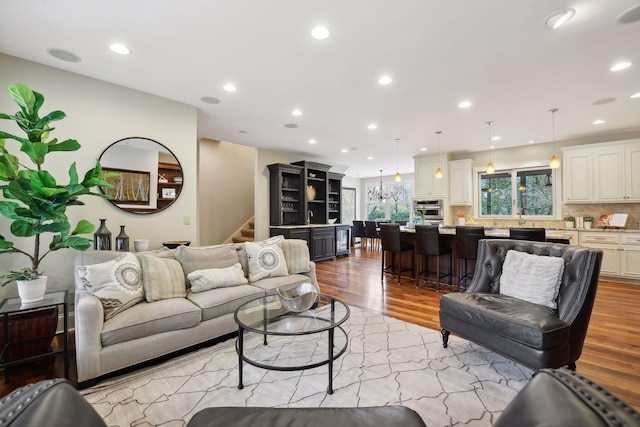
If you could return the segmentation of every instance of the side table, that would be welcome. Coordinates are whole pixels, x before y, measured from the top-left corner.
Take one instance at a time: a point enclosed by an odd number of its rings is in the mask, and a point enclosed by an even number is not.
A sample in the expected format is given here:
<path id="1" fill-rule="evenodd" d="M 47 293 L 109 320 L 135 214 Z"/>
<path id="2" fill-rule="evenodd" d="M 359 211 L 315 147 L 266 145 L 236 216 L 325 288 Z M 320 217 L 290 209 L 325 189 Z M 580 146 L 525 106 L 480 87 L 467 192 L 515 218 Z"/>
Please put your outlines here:
<path id="1" fill-rule="evenodd" d="M 43 300 L 29 304 L 22 304 L 19 297 L 8 298 L 4 299 L 0 305 L 0 315 L 3 319 L 3 335 L 4 339 L 0 355 L 0 368 L 4 368 L 4 379 L 5 383 L 9 383 L 9 368 L 15 366 L 50 357 L 54 357 L 58 354 L 63 354 L 65 378 L 68 378 L 69 364 L 68 346 L 69 316 L 69 302 L 68 291 L 65 290 L 46 293 Z M 61 307 L 63 311 L 63 320 L 64 324 L 63 331 L 54 333 L 51 337 L 62 336 L 64 349 L 13 361 L 8 361 L 9 347 L 11 346 L 33 341 L 35 339 L 10 342 L 9 337 L 9 315 L 19 313 L 27 312 L 33 310 L 54 307 Z M 36 340 L 48 337 L 37 337 Z"/>

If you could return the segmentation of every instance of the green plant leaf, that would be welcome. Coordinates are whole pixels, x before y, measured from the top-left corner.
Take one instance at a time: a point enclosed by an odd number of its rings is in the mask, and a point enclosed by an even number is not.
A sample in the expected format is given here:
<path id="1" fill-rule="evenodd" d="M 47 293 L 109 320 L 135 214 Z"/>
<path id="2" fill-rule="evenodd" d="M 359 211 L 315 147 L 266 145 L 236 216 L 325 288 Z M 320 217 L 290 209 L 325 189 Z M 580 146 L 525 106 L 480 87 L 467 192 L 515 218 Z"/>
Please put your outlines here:
<path id="1" fill-rule="evenodd" d="M 73 236 L 66 239 L 60 240 L 53 240 L 48 248 L 53 251 L 64 248 L 70 248 L 83 251 L 91 247 L 91 240 L 87 238 L 75 236 Z"/>
<path id="2" fill-rule="evenodd" d="M 10 249 L 13 247 L 13 243 L 14 242 L 8 241 L 4 238 L 5 237 L 0 235 L 0 249 L 3 250 Z"/>
<path id="3" fill-rule="evenodd" d="M 32 142 L 28 139 L 23 138 L 15 135 L 0 131 L 0 138 L 8 139 L 12 139 L 17 141 L 21 143 L 30 143 Z"/>
<path id="4" fill-rule="evenodd" d="M 10 227 L 10 231 L 16 236 L 21 237 L 30 237 L 34 236 L 39 233 L 35 233 L 32 224 L 22 219 L 18 219 L 13 222 Z"/>
<path id="5" fill-rule="evenodd" d="M 90 222 L 87 220 L 80 220 L 77 225 L 75 229 L 72 231 L 71 235 L 83 234 L 87 234 L 91 233 L 95 230 L 95 226 Z"/>
<path id="6" fill-rule="evenodd" d="M 45 125 L 53 121 L 57 121 L 62 119 L 66 117 L 66 114 L 61 111 L 57 110 L 50 113 L 43 117 L 35 123 L 35 127 L 41 129 L 43 129 Z"/>
<path id="7" fill-rule="evenodd" d="M 40 142 L 32 142 L 31 141 L 22 143 L 21 150 L 22 151 L 29 156 L 33 163 L 40 165 L 44 162 L 45 157 L 48 152 L 48 144 Z"/>
<path id="8" fill-rule="evenodd" d="M 35 110 L 34 108 L 36 104 L 36 96 L 32 90 L 26 85 L 22 83 L 18 83 L 9 86 L 8 90 L 11 97 L 18 105 L 30 115 L 34 115 L 33 114 Z"/>
<path id="9" fill-rule="evenodd" d="M 0 201 L 0 214 L 10 219 L 17 219 L 21 217 L 15 213 L 16 209 L 17 209 L 21 206 L 20 205 L 14 202 L 6 201 Z"/>
<path id="10" fill-rule="evenodd" d="M 21 201 L 22 202 L 31 208 L 37 208 L 35 201 L 28 192 L 27 189 L 31 189 L 30 188 L 30 180 L 19 178 L 12 181 L 6 186 L 4 187 L 3 192 L 6 197 Z M 25 190 L 25 185 L 27 188 Z"/>
<path id="11" fill-rule="evenodd" d="M 33 92 L 35 99 L 33 110 L 34 110 L 34 116 L 38 117 L 37 116 L 37 115 L 41 106 L 42 106 L 44 102 L 44 95 L 36 91 L 33 91 Z"/>
<path id="12" fill-rule="evenodd" d="M 5 181 L 11 180 L 16 178 L 19 167 L 19 159 L 15 156 L 8 153 L 4 147 L 4 140 L 0 140 L 0 180 Z"/>
<path id="13" fill-rule="evenodd" d="M 76 151 L 82 146 L 74 139 L 68 139 L 57 144 L 53 144 L 49 143 L 48 148 L 49 152 L 60 151 Z"/>

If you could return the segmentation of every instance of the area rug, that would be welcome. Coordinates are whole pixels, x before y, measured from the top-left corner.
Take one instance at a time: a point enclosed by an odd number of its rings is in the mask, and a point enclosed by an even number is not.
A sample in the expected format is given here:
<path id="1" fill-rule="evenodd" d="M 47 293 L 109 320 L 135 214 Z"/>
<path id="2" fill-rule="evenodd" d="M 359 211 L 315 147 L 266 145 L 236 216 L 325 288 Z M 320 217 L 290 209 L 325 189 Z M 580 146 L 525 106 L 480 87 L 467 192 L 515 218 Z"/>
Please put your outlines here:
<path id="1" fill-rule="evenodd" d="M 447 349 L 443 348 L 439 332 L 351 306 L 351 316 L 343 326 L 349 337 L 348 349 L 334 364 L 334 394 L 326 394 L 328 379 L 327 366 L 299 371 L 271 371 L 244 364 L 244 389 L 238 389 L 238 362 L 234 338 L 218 344 L 127 375 L 103 382 L 81 392 L 110 426 L 184 426 L 200 409 L 215 406 L 310 407 L 363 407 L 389 405 L 404 405 L 417 411 L 428 426 L 490 426 L 520 389 L 530 380 L 533 371 L 468 341 L 452 336 Z M 300 337 L 305 343 L 288 342 L 282 345 L 299 345 L 302 352 L 309 348 L 326 351 L 326 338 Z M 250 337 L 258 343 L 259 336 Z"/>

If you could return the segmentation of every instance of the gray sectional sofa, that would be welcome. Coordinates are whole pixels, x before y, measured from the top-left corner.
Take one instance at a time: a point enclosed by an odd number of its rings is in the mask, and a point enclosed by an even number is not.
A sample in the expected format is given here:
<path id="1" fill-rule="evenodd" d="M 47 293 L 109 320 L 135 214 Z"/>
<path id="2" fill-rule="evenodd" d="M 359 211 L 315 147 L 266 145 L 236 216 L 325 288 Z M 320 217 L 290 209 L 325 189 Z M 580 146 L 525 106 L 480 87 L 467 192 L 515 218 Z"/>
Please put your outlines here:
<path id="1" fill-rule="evenodd" d="M 185 277 L 185 284 L 181 296 L 165 298 L 159 297 L 156 289 L 148 288 L 145 282 L 146 297 L 117 312 L 109 314 L 109 298 L 102 296 L 89 286 L 85 272 L 123 257 L 123 252 L 101 251 L 88 251 L 80 253 L 75 260 L 75 334 L 78 381 L 81 388 L 92 384 L 107 374 L 170 354 L 237 331 L 237 326 L 234 320 L 234 311 L 242 304 L 252 299 L 274 293 L 278 287 L 289 288 L 305 282 L 312 283 L 319 292 L 315 271 L 315 264 L 309 260 L 309 252 L 305 241 L 293 239 L 287 240 L 279 236 L 268 240 L 281 247 L 288 266 L 283 275 L 255 280 L 250 270 L 251 254 L 247 255 L 246 243 L 196 248 L 180 247 L 174 250 L 165 250 L 134 254 L 144 267 L 144 260 L 153 261 L 156 270 L 141 270 L 143 282 L 152 276 L 170 286 L 176 285 L 165 281 L 182 282 L 175 272 L 176 268 L 185 274 L 215 268 L 229 267 L 233 262 L 240 263 L 247 283 L 233 286 L 224 286 L 197 292 L 188 287 L 190 280 Z M 171 265 L 174 271 L 157 271 L 156 258 L 169 260 L 166 265 Z M 151 303 L 147 300 L 150 294 L 154 295 Z M 254 263 L 258 257 L 254 254 Z"/>

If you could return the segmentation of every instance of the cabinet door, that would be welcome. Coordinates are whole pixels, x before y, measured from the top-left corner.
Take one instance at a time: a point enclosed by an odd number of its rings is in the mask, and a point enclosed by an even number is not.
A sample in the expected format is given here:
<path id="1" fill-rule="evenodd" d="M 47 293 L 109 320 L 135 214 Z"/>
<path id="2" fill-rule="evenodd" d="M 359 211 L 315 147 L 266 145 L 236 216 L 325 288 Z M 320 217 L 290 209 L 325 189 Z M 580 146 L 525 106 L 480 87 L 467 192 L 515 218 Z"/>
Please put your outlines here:
<path id="1" fill-rule="evenodd" d="M 591 150 L 582 149 L 582 150 L 565 151 L 563 155 L 564 156 L 563 167 L 563 198 L 566 203 L 592 202 L 592 154 Z"/>
<path id="2" fill-rule="evenodd" d="M 471 170 L 472 160 L 461 160 L 457 161 L 452 161 L 448 163 L 450 190 L 449 194 L 451 206 L 471 206 L 472 202 L 472 189 Z"/>
<path id="3" fill-rule="evenodd" d="M 619 275 L 619 261 L 620 253 L 618 245 L 601 245 L 595 244 L 588 243 L 584 244 L 581 244 L 581 246 L 588 247 L 596 249 L 601 249 L 603 252 L 603 256 L 600 273 L 604 275 Z"/>
<path id="4" fill-rule="evenodd" d="M 423 161 L 416 160 L 414 165 L 415 169 L 415 198 L 428 198 L 427 180 L 428 170 L 428 166 L 427 162 Z"/>
<path id="5" fill-rule="evenodd" d="M 633 146 L 629 147 L 625 150 L 625 179 L 626 201 L 632 201 L 636 202 L 640 201 L 640 144 L 634 144 Z"/>
<path id="6" fill-rule="evenodd" d="M 593 195 L 594 201 L 605 202 L 615 202 L 624 201 L 625 197 L 625 179 L 624 170 L 625 166 L 624 153 L 624 149 L 613 147 L 603 147 L 598 149 L 594 150 L 593 156 L 594 168 L 594 190 Z"/>
<path id="7" fill-rule="evenodd" d="M 635 278 L 640 278 L 640 246 L 622 246 L 620 252 L 620 274 L 626 277 Z"/>
<path id="8" fill-rule="evenodd" d="M 442 156 L 424 157 L 419 157 L 414 160 L 415 180 L 415 196 L 418 198 L 438 198 L 447 197 L 448 187 L 447 158 L 443 154 Z M 439 167 L 443 172 L 443 177 L 439 179 L 435 178 L 435 172 Z"/>
<path id="9" fill-rule="evenodd" d="M 447 197 L 447 193 L 448 189 L 447 186 L 448 180 L 447 175 L 448 167 L 446 158 L 438 158 L 434 159 L 430 162 L 430 167 L 432 171 L 430 178 L 430 191 L 427 197 Z M 443 178 L 435 178 L 435 172 L 439 167 L 443 172 Z"/>

